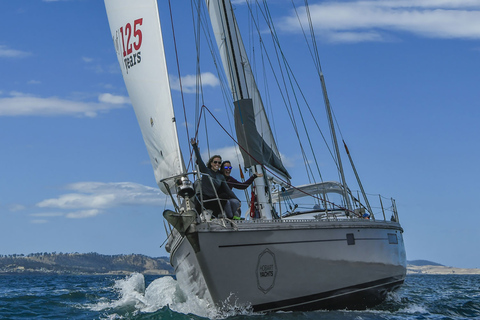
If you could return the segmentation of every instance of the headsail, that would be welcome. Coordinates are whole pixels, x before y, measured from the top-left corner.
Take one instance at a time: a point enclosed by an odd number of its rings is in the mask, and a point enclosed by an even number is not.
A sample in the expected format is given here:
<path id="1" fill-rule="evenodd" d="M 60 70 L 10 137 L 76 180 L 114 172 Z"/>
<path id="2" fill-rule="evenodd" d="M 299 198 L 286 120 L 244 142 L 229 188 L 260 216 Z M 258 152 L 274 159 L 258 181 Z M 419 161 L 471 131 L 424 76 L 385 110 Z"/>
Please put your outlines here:
<path id="1" fill-rule="evenodd" d="M 105 0 L 105 4 L 113 40 L 125 83 L 141 129 L 144 141 L 148 151 L 157 183 L 162 191 L 166 193 L 167 189 L 161 180 L 185 172 L 185 167 L 179 146 L 169 82 L 157 4 L 157 0 Z M 168 181 L 170 190 L 173 186 L 173 181 Z"/>
<path id="2" fill-rule="evenodd" d="M 235 108 L 235 126 L 238 140 L 240 144 L 246 151 L 242 150 L 242 154 L 246 168 L 259 163 L 280 171 L 285 179 L 291 178 L 283 165 L 264 108 L 263 103 L 252 72 L 230 2 L 223 0 L 206 0 L 208 11 L 223 64 L 233 96 Z"/>

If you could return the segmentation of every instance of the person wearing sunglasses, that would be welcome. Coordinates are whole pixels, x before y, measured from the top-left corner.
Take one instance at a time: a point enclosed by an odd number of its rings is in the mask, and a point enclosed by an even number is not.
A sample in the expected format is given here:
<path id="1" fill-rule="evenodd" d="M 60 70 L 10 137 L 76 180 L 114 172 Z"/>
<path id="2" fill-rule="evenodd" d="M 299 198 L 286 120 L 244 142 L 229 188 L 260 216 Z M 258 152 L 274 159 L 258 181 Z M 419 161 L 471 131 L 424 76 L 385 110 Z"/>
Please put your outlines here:
<path id="1" fill-rule="evenodd" d="M 203 205 L 205 208 L 213 211 L 214 216 L 218 217 L 218 215 L 221 211 L 220 205 L 221 205 L 227 218 L 233 219 L 240 205 L 240 201 L 233 192 L 227 185 L 225 177 L 220 170 L 222 160 L 220 155 L 211 156 L 206 165 L 203 161 L 201 157 L 196 139 L 192 138 L 191 142 L 196 158 L 196 162 L 202 175 L 201 180 L 201 189 L 202 197 L 200 197 L 200 190 L 197 190 L 197 198 L 198 202 L 203 196 Z"/>
<path id="2" fill-rule="evenodd" d="M 263 177 L 263 173 L 254 173 L 250 178 L 243 182 L 241 182 L 232 177 L 231 174 L 232 166 L 230 161 L 228 160 L 224 160 L 226 161 L 223 161 L 220 168 L 221 172 L 225 177 L 227 184 L 228 185 L 230 189 L 236 188 L 237 189 L 243 190 L 248 188 L 253 182 L 255 178 L 259 177 Z"/>

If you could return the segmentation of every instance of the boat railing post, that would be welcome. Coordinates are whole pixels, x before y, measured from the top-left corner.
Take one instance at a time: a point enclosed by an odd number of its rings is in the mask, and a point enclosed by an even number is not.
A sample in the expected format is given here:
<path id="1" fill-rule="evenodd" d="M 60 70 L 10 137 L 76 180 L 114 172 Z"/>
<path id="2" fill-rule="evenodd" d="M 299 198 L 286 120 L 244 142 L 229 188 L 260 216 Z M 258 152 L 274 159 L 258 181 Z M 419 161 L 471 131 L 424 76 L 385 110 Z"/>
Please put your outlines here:
<path id="1" fill-rule="evenodd" d="M 386 218 L 384 210 L 383 203 L 381 197 L 381 196 L 379 193 L 379 198 L 382 211 L 384 219 L 386 222 Z"/>
<path id="2" fill-rule="evenodd" d="M 328 205 L 326 196 L 326 192 L 323 192 L 323 196 L 322 201 L 324 205 L 325 211 L 325 216 L 328 221 Z"/>
<path id="3" fill-rule="evenodd" d="M 204 214 L 203 197 L 203 190 L 201 180 L 202 178 L 201 173 L 199 169 L 198 164 L 196 166 L 197 172 L 196 170 L 197 181 L 199 181 L 198 186 L 199 186 L 200 194 L 200 208 L 202 212 L 200 214 L 206 219 L 205 215 Z"/>
<path id="4" fill-rule="evenodd" d="M 204 174 L 208 177 L 214 191 L 215 195 L 216 198 L 215 198 L 219 205 L 222 217 L 223 218 L 227 217 L 226 216 L 224 212 L 222 204 L 213 182 L 213 178 L 210 175 L 206 174 Z"/>
<path id="5" fill-rule="evenodd" d="M 392 198 L 391 198 L 393 210 L 396 221 L 397 222 L 399 222 L 399 218 L 397 209 L 395 200 Z"/>
<path id="6" fill-rule="evenodd" d="M 282 212 L 281 199 L 282 195 L 281 192 L 280 194 L 281 190 L 278 190 L 278 203 L 279 211 L 280 219 L 282 219 Z"/>

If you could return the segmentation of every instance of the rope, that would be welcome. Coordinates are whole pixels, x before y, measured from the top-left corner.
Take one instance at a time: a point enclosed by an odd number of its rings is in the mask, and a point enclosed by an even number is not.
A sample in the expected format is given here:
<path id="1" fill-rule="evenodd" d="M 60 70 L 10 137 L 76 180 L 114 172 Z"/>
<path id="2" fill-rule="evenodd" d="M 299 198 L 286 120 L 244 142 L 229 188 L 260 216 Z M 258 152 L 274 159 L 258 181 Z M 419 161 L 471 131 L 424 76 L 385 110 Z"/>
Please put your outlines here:
<path id="1" fill-rule="evenodd" d="M 273 176 L 275 177 L 285 185 L 298 191 L 299 192 L 318 200 L 331 204 L 331 205 L 347 212 L 353 213 L 353 214 L 359 216 L 355 212 L 346 208 L 329 201 L 308 193 L 302 190 L 297 188 L 281 178 L 277 175 L 271 170 L 254 157 L 241 145 L 238 142 L 223 126 L 220 122 L 204 104 L 201 108 L 206 110 L 215 121 L 218 125 L 233 142 L 241 149 L 253 160 L 259 165 L 261 165 L 264 170 L 269 172 Z"/>
<path id="2" fill-rule="evenodd" d="M 175 32 L 173 20 L 173 17 L 171 4 L 171 0 L 168 1 L 169 5 L 170 19 L 171 23 L 173 39 L 175 51 L 176 62 L 180 88 L 183 110 L 185 123 L 187 124 L 188 123 L 186 115 L 186 110 L 185 106 L 183 90 L 181 76 L 179 61 L 177 48 Z M 187 141 L 189 136 L 188 131 L 188 126 L 186 125 L 187 137 Z"/>
<path id="3" fill-rule="evenodd" d="M 272 39 L 276 44 L 275 48 L 278 62 L 282 73 L 283 85 L 280 86 L 280 82 L 276 75 L 274 75 L 279 88 L 283 86 L 286 90 L 281 95 L 285 103 L 286 108 L 291 120 L 294 125 L 294 129 L 301 148 L 304 159 L 306 159 L 306 153 L 300 140 L 299 132 L 296 124 L 292 106 L 286 101 L 290 101 L 288 87 L 283 74 L 284 69 L 280 66 L 282 61 L 289 80 L 298 109 L 299 109 L 300 111 L 298 97 L 296 97 L 293 82 L 299 88 L 298 83 L 292 73 L 292 71 L 280 47 L 278 38 L 274 29 L 271 16 L 265 3 L 265 8 L 259 10 L 266 20 L 271 31 Z M 253 160 L 260 165 L 273 176 L 274 176 L 285 185 L 295 189 L 306 195 L 321 201 L 326 201 L 323 199 L 298 189 L 282 179 L 262 164 L 250 154 L 248 153 L 246 149 L 237 142 L 233 137 L 220 123 L 209 109 L 203 104 L 199 113 L 195 134 L 195 140 L 198 136 L 199 126 L 204 107 L 220 127 L 230 138 L 240 148 Z M 169 4 L 170 12 L 177 64 L 177 69 L 179 76 L 179 81 L 185 122 L 187 123 L 186 109 L 184 100 L 183 87 L 181 77 L 175 33 L 173 25 L 173 18 L 171 4 L 171 0 L 169 0 Z M 319 170 L 317 161 L 309 134 L 307 133 L 307 139 L 314 156 L 314 160 L 317 165 L 317 170 Z M 259 28 L 255 21 L 255 18 L 249 3 L 247 2 L 248 7 L 258 32 L 260 32 Z M 200 5 L 198 8 L 198 23 L 203 29 L 204 27 L 201 22 Z M 190 148 L 190 156 L 189 167 L 193 162 L 193 152 Z M 198 77 L 197 81 L 201 82 L 199 75 L 201 70 L 197 64 L 197 77 Z M 351 211 L 328 201 L 327 202 L 341 209 Z M 201 83 L 197 83 L 197 92 L 201 92 Z M 302 122 L 305 128 L 304 116 L 299 110 Z M 266 55 L 271 68 L 273 69 L 272 60 Z M 197 63 L 199 59 L 198 53 L 199 49 L 199 42 L 197 42 Z M 307 173 L 309 173 L 309 181 L 311 173 L 313 177 L 313 172 L 308 172 L 312 169 L 307 167 Z M 316 43 L 314 43 L 314 48 L 318 60 L 318 52 L 316 47 Z M 261 41 L 261 48 L 265 50 L 265 44 Z M 190 135 L 186 126 L 187 140 Z M 195 39 L 199 41 L 199 36 L 197 33 Z M 304 161 L 305 165 L 309 166 L 308 161 Z M 320 131 L 324 140 L 326 139 L 320 129 Z M 309 111 L 313 115 L 312 110 L 308 107 Z M 197 24 L 197 32 L 200 28 Z M 305 0 L 307 7 L 309 3 Z M 310 28 L 312 28 L 311 21 L 310 22 Z M 212 53 L 213 51 L 210 45 L 209 45 Z M 303 93 L 301 95 L 305 101 Z M 318 129 L 319 127 L 315 119 Z M 207 137 L 207 145 L 208 143 L 208 135 Z M 313 30 L 310 31 L 313 35 Z M 323 180 L 320 173 L 321 180 Z M 218 67 L 216 63 L 217 69 L 218 72 Z"/>

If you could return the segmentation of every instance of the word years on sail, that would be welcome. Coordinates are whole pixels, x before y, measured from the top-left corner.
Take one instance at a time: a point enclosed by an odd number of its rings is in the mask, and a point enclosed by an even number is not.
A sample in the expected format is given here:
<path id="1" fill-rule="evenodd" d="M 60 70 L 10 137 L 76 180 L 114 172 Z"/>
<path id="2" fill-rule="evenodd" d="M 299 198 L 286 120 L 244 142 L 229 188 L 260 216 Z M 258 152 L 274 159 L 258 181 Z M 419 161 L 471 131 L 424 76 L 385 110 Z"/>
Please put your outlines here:
<path id="1" fill-rule="evenodd" d="M 140 63 L 141 61 L 141 53 L 140 49 L 142 44 L 142 32 L 140 28 L 143 22 L 143 18 L 140 18 L 133 21 L 133 28 L 131 23 L 127 23 L 123 26 L 116 30 L 114 39 L 115 49 L 118 55 L 122 54 L 125 68 L 127 70 Z"/>

